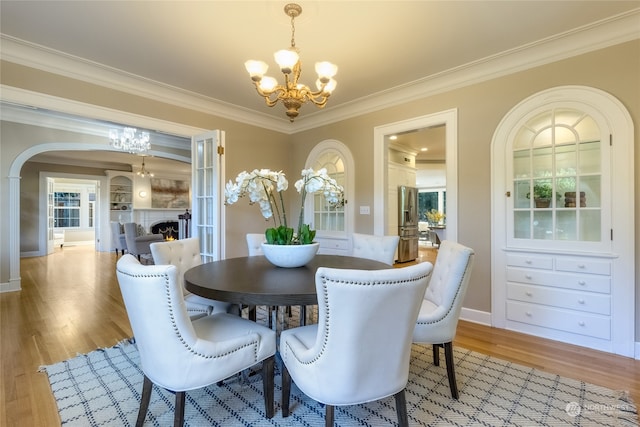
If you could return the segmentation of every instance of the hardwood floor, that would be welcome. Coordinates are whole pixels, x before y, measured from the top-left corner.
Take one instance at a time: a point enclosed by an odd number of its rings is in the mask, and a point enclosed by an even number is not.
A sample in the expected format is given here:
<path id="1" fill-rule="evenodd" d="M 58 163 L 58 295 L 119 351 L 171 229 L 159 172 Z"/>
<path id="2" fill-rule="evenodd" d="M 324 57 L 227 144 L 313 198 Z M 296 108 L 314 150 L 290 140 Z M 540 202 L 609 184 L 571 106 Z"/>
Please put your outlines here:
<path id="1" fill-rule="evenodd" d="M 57 362 L 103 347 L 111 346 L 132 335 L 115 275 L 116 254 L 112 253 L 97 253 L 89 246 L 59 248 L 51 256 L 21 259 L 22 291 L 0 294 L 0 394 L 0 425 L 5 427 L 16 426 L 54 426 L 60 424 L 56 406 L 50 390 L 46 374 L 38 372 L 39 366 Z M 455 345 L 549 372 L 619 390 L 628 390 L 636 402 L 640 397 L 640 361 L 463 321 L 460 321 Z M 419 261 L 432 260 L 436 251 L 422 251 Z"/>

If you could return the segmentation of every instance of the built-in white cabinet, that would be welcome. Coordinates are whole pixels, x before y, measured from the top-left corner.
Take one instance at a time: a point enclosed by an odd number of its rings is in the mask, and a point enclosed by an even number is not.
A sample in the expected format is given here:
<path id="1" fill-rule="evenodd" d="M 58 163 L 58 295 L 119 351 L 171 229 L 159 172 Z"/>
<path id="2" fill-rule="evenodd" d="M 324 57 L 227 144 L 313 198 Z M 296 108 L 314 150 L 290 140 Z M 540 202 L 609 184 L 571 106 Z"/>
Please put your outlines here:
<path id="1" fill-rule="evenodd" d="M 590 88 L 566 87 L 543 92 L 522 102 L 506 116 L 493 137 L 493 188 L 492 321 L 495 326 L 629 356 L 634 356 L 635 322 L 633 187 L 632 179 L 633 127 L 623 106 L 610 95 Z"/>
<path id="2" fill-rule="evenodd" d="M 126 172 L 110 171 L 106 172 L 108 178 L 109 188 L 109 212 L 110 221 L 117 221 L 121 223 L 132 222 L 133 214 L 133 184 L 132 175 Z"/>

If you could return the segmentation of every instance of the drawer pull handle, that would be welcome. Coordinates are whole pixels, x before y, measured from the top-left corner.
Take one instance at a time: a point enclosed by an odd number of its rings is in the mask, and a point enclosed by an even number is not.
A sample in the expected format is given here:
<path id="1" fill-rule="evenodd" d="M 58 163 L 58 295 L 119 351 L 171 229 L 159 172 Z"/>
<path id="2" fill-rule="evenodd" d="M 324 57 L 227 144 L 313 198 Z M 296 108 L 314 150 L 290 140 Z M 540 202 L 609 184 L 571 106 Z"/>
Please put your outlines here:
<path id="1" fill-rule="evenodd" d="M 526 279 L 531 280 L 532 278 L 532 276 L 528 274 L 526 274 L 525 277 Z"/>
<path id="2" fill-rule="evenodd" d="M 586 281 L 582 280 L 580 280 L 579 279 L 578 284 L 583 286 L 586 285 Z"/>
<path id="3" fill-rule="evenodd" d="M 579 264 L 578 267 L 578 268 L 583 269 L 587 267 L 583 264 Z"/>
<path id="4" fill-rule="evenodd" d="M 525 312 L 526 316 L 531 317 L 532 315 L 532 313 L 530 312 Z"/>
<path id="5" fill-rule="evenodd" d="M 527 264 L 532 264 L 532 260 L 527 259 L 525 262 Z"/>
<path id="6" fill-rule="evenodd" d="M 532 296 L 532 292 L 528 291 L 526 293 L 527 296 L 531 297 Z"/>
<path id="7" fill-rule="evenodd" d="M 585 300 L 583 299 L 579 299 L 578 302 L 580 304 L 585 304 Z"/>
<path id="8" fill-rule="evenodd" d="M 580 321 L 579 323 L 578 321 L 579 326 L 585 326 L 585 322 L 584 321 Z"/>

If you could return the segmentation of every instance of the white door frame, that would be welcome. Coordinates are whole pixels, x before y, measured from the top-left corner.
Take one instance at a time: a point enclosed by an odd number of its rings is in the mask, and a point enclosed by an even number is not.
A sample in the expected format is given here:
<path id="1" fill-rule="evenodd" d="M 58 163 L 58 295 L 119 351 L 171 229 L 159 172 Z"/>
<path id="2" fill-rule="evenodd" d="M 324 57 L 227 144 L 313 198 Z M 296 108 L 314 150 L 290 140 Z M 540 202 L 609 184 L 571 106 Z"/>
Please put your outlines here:
<path id="1" fill-rule="evenodd" d="M 373 144 L 374 156 L 374 235 L 384 235 L 388 221 L 386 208 L 387 200 L 387 183 L 388 145 L 385 141 L 385 136 L 395 133 L 435 126 L 445 125 L 447 212 L 447 240 L 458 241 L 458 172 L 457 109 L 451 109 L 445 111 L 375 127 Z"/>

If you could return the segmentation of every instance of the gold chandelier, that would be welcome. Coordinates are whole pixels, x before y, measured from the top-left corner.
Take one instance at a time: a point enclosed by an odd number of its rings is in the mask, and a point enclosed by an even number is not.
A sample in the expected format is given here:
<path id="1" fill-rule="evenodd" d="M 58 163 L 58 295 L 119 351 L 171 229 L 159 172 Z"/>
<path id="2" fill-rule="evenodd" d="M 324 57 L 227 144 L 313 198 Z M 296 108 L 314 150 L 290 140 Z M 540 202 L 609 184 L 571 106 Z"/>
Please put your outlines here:
<path id="1" fill-rule="evenodd" d="M 285 14 L 291 18 L 291 46 L 287 49 L 280 50 L 274 54 L 274 58 L 284 76 L 284 85 L 278 85 L 276 79 L 265 75 L 269 67 L 264 61 L 250 60 L 245 62 L 245 66 L 259 94 L 264 97 L 266 104 L 271 108 L 281 99 L 286 109 L 286 114 L 292 123 L 299 114 L 298 110 L 305 102 L 310 101 L 322 109 L 338 83 L 332 78 L 337 72 L 337 66 L 329 62 L 316 62 L 315 69 L 319 79 L 316 81 L 317 91 L 313 91 L 306 85 L 298 83 L 301 72 L 301 64 L 299 59 L 298 50 L 295 45 L 295 28 L 294 21 L 302 12 L 302 8 L 298 4 L 290 3 L 284 7 Z"/>

